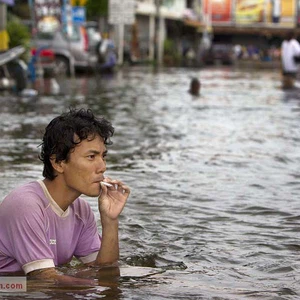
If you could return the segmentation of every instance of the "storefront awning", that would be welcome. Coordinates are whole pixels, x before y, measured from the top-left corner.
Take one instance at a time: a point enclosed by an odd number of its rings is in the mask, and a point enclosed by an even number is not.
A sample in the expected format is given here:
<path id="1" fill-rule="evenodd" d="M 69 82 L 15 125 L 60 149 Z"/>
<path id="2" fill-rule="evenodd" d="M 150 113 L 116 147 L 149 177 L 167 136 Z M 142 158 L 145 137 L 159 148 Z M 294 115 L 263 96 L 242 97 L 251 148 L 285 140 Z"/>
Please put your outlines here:
<path id="1" fill-rule="evenodd" d="M 183 20 L 184 24 L 184 25 L 193 27 L 198 28 L 202 28 L 206 25 L 205 24 L 199 21 L 194 20 L 185 19 Z"/>
<path id="2" fill-rule="evenodd" d="M 275 27 L 259 26 L 261 27 L 247 26 L 249 27 L 244 26 L 244 27 L 240 26 L 236 27 L 237 26 L 220 26 L 214 25 L 213 28 L 213 32 L 216 34 L 225 34 L 230 35 L 237 34 L 252 35 L 256 35 L 260 36 L 261 35 L 268 36 L 272 35 L 279 36 L 284 36 L 287 32 L 291 30 L 291 28 Z M 300 29 L 298 28 L 293 30 L 295 34 L 299 35 L 300 33 Z"/>
<path id="3" fill-rule="evenodd" d="M 14 0 L 0 0 L 0 3 L 3 3 L 9 5 L 14 5 Z"/>

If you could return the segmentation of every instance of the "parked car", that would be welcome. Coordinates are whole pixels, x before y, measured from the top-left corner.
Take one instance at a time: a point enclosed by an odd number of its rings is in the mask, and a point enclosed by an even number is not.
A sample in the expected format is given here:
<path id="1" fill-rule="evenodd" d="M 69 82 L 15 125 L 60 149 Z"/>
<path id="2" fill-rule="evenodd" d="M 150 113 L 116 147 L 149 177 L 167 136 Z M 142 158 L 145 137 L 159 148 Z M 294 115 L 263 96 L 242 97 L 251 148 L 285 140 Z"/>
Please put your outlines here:
<path id="1" fill-rule="evenodd" d="M 204 64 L 215 64 L 216 62 L 220 62 L 223 64 L 230 65 L 234 63 L 235 59 L 234 50 L 233 51 L 233 46 L 229 44 L 213 44 L 211 48 L 205 51 L 202 57 L 202 60 Z"/>
<path id="2" fill-rule="evenodd" d="M 93 37 L 90 33 L 90 39 L 86 29 L 84 26 L 73 26 L 72 33 L 69 38 L 64 32 L 60 31 L 43 33 L 44 32 L 39 32 L 36 37 L 35 42 L 37 48 L 46 47 L 54 52 L 55 56 L 55 73 L 60 74 L 70 74 L 73 65 L 75 69 L 83 69 L 85 70 L 94 68 L 97 62 L 98 56 L 97 58 L 96 48 L 89 45 L 90 44 L 92 45 L 96 42 L 91 38 Z M 98 39 L 102 37 L 99 35 Z"/>

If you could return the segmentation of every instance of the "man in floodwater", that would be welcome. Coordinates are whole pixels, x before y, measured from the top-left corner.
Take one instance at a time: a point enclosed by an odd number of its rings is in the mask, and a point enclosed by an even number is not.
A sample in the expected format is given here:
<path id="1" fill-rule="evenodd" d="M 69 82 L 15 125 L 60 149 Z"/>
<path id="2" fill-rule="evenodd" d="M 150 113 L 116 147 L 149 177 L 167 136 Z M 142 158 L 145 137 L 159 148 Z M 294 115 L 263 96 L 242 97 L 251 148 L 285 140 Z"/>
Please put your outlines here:
<path id="1" fill-rule="evenodd" d="M 191 83 L 190 81 L 190 86 L 189 93 L 195 96 L 199 96 L 200 94 L 201 83 L 200 82 L 197 78 L 192 78 Z"/>
<path id="2" fill-rule="evenodd" d="M 119 260 L 118 218 L 125 205 L 130 192 L 129 188 L 122 182 L 104 176 L 106 169 L 106 146 L 112 143 L 110 139 L 114 131 L 112 126 L 105 118 L 96 118 L 91 110 L 71 110 L 53 119 L 46 128 L 43 138 L 40 158 L 44 165 L 43 173 L 44 179 L 31 182 L 15 189 L 7 196 L 0 205 L 0 273 L 10 273 L 18 271 L 22 271 L 29 276 L 42 279 L 55 279 L 56 282 L 69 283 L 75 278 L 60 274 L 55 267 L 70 262 L 74 255 L 87 266 L 105 266 L 114 264 Z M 88 203 L 79 196 L 82 194 L 92 197 L 98 197 L 98 206 L 101 219 L 102 235 L 98 233 L 95 217 Z"/>
<path id="3" fill-rule="evenodd" d="M 282 87 L 285 89 L 289 89 L 294 88 L 294 85 L 298 70 L 298 66 L 296 62 L 295 61 L 294 57 L 296 57 L 300 58 L 300 45 L 298 41 L 296 40 L 294 31 L 289 31 L 286 35 L 285 39 L 282 43 L 281 48 L 282 71 Z"/>

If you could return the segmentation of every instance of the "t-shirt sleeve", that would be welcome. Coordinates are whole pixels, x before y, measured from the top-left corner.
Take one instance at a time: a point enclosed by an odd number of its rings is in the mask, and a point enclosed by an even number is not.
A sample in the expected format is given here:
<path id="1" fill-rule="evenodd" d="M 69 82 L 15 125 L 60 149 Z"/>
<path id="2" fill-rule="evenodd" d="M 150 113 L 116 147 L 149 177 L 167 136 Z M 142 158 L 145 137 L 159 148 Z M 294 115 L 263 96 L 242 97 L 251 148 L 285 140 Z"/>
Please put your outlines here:
<path id="1" fill-rule="evenodd" d="M 6 229 L 3 237 L 6 241 L 8 255 L 15 258 L 15 259 L 23 269 L 26 274 L 37 269 L 54 267 L 53 254 L 47 242 L 46 233 L 46 225 L 47 227 L 46 217 L 43 209 L 37 201 L 33 201 L 32 195 L 29 200 L 28 196 L 24 195 L 21 202 L 19 200 L 17 207 L 13 202 L 15 201 L 8 201 L 1 204 L 1 212 L 2 224 L 6 224 Z"/>
<path id="2" fill-rule="evenodd" d="M 83 215 L 79 216 L 83 219 L 84 226 L 81 232 L 77 245 L 75 249 L 74 255 L 84 263 L 89 263 L 95 261 L 96 258 L 101 246 L 101 237 L 99 233 L 97 227 L 94 214 L 89 205 L 86 202 Z"/>
<path id="3" fill-rule="evenodd" d="M 296 39 L 294 42 L 294 47 L 295 55 L 300 55 L 300 45 L 298 41 Z"/>

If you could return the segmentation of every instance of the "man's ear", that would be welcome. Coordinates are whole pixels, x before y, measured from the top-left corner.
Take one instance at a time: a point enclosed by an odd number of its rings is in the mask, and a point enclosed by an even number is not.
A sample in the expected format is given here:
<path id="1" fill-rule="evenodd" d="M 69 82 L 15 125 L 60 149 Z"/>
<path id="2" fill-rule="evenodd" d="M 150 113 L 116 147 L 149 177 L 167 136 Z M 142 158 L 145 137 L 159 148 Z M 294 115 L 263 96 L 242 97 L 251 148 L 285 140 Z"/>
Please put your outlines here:
<path id="1" fill-rule="evenodd" d="M 56 161 L 56 155 L 52 155 L 50 158 L 50 161 L 53 168 L 56 172 L 60 174 L 63 173 L 63 161 Z"/>

